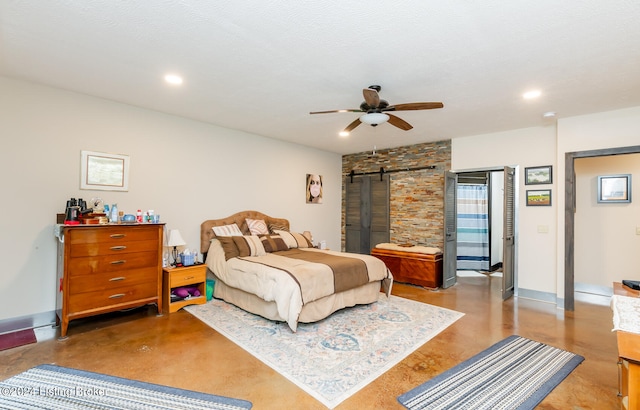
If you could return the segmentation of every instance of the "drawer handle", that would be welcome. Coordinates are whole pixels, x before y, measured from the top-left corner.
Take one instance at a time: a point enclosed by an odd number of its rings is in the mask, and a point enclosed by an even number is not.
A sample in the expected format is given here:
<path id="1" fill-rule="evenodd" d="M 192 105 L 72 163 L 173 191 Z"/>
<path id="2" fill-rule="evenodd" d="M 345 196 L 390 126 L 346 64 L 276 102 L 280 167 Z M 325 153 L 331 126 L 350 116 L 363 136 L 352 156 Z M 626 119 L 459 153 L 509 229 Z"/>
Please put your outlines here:
<path id="1" fill-rule="evenodd" d="M 119 293 L 121 294 L 116 294 L 109 296 L 109 299 L 115 299 L 124 297 L 126 295 L 123 293 Z"/>
<path id="2" fill-rule="evenodd" d="M 111 261 L 110 263 L 114 265 L 117 265 L 126 263 L 126 260 L 117 260 L 115 261 Z"/>
<path id="3" fill-rule="evenodd" d="M 124 238 L 127 235 L 125 234 L 119 233 L 121 234 L 111 234 L 110 237 L 116 239 Z"/>
<path id="4" fill-rule="evenodd" d="M 121 281 L 126 279 L 126 277 L 116 277 L 109 279 L 109 281 Z"/>
<path id="5" fill-rule="evenodd" d="M 114 246 L 109 249 L 113 250 L 123 250 L 127 248 L 127 246 Z"/>
<path id="6" fill-rule="evenodd" d="M 184 277 L 183 280 L 190 280 L 195 278 L 195 276 L 191 276 L 187 277 Z"/>

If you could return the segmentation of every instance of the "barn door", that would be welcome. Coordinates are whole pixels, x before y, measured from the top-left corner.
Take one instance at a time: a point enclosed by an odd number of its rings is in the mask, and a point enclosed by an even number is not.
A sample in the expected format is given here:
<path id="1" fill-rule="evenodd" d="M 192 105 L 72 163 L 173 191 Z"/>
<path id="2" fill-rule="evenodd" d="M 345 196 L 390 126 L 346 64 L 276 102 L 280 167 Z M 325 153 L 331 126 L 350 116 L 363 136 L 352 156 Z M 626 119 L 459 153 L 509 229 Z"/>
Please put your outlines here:
<path id="1" fill-rule="evenodd" d="M 369 254 L 371 250 L 376 244 L 389 241 L 389 179 L 388 175 L 381 176 L 365 176 L 347 177 L 345 184 L 346 191 L 345 196 L 346 206 L 345 223 L 345 251 L 364 254 Z"/>

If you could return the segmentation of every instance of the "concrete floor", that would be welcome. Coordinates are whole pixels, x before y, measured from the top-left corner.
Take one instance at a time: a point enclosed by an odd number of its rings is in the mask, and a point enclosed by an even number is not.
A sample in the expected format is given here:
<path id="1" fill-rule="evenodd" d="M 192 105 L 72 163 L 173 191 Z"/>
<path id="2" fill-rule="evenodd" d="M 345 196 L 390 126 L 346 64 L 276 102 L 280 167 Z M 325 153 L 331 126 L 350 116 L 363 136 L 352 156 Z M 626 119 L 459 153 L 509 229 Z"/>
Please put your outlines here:
<path id="1" fill-rule="evenodd" d="M 521 298 L 513 298 L 505 302 L 500 299 L 500 277 L 460 277 L 457 284 L 449 289 L 432 291 L 408 285 L 394 284 L 393 294 L 463 312 L 465 316 L 414 352 L 404 360 L 338 406 L 338 410 L 387 409 L 402 409 L 396 397 L 447 369 L 467 359 L 507 336 L 516 334 L 582 355 L 586 360 L 540 403 L 539 409 L 614 409 L 620 407 L 617 392 L 617 351 L 615 333 L 611 332 L 612 313 L 609 307 L 577 301 L 575 312 L 565 312 L 550 304 Z M 298 387 L 185 311 L 158 317 L 153 307 L 71 322 L 67 339 L 61 341 L 56 338 L 0 352 L 0 377 L 4 379 L 43 363 L 49 363 L 159 384 L 248 400 L 253 403 L 255 409 L 322 409 L 326 408 Z"/>

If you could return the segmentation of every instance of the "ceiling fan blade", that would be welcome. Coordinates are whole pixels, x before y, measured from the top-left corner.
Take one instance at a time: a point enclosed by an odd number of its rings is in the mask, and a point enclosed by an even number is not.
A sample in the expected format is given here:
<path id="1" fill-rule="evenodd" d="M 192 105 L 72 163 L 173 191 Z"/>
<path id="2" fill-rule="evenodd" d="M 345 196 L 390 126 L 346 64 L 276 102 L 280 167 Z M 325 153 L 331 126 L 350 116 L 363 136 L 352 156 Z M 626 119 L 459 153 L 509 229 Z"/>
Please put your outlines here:
<path id="1" fill-rule="evenodd" d="M 363 112 L 362 110 L 358 109 L 340 109 L 338 110 L 318 111 L 314 112 L 310 112 L 310 114 L 321 114 L 334 113 L 353 112 Z"/>
<path id="2" fill-rule="evenodd" d="M 378 92 L 376 90 L 369 88 L 365 88 L 367 89 L 363 89 L 363 94 L 365 101 L 369 107 L 376 108 L 379 106 L 380 100 Z"/>
<path id="3" fill-rule="evenodd" d="M 445 107 L 442 102 L 417 102 L 415 103 L 396 104 L 388 107 L 383 111 L 395 111 L 414 110 L 437 109 Z"/>
<path id="4" fill-rule="evenodd" d="M 396 116 L 386 113 L 389 117 L 388 121 L 390 124 L 399 128 L 406 131 L 412 129 L 413 127 L 408 123 L 402 119 Z"/>
<path id="5" fill-rule="evenodd" d="M 346 127 L 343 131 L 346 132 L 350 132 L 354 129 L 359 125 L 361 124 L 361 122 L 359 118 L 355 118 L 357 119 L 355 120 Z"/>

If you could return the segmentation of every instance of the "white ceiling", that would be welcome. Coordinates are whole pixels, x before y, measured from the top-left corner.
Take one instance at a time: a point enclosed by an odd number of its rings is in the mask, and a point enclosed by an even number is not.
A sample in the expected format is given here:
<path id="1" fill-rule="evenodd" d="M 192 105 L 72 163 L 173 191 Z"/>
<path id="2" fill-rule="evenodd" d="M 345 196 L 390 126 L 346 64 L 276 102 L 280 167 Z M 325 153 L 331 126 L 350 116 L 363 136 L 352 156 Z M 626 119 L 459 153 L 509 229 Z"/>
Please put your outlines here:
<path id="1" fill-rule="evenodd" d="M 0 0 L 0 71 L 2 75 L 48 85 L 343 154 L 419 143 L 548 124 L 541 114 L 554 110 L 560 118 L 640 105 L 640 0 L 526 0 L 444 1 L 422 0 L 323 0 L 145 1 L 81 0 Z M 356 118 L 358 113 L 310 115 L 310 111 L 360 107 L 363 88 L 373 84 L 382 85 L 381 96 L 392 104 L 442 100 L 444 109 L 395 113 L 415 127 L 405 132 L 385 123 L 375 128 L 362 124 L 345 139 L 336 134 Z M 186 82 L 180 87 L 165 85 L 162 77 L 169 72 L 181 74 Z M 523 101 L 521 94 L 536 87 L 543 95 L 535 101 Z"/>

